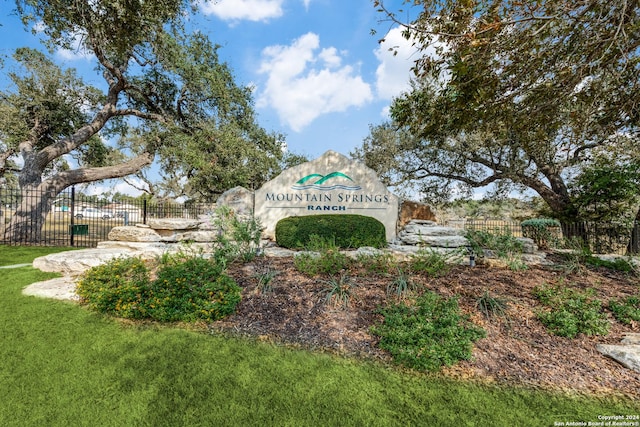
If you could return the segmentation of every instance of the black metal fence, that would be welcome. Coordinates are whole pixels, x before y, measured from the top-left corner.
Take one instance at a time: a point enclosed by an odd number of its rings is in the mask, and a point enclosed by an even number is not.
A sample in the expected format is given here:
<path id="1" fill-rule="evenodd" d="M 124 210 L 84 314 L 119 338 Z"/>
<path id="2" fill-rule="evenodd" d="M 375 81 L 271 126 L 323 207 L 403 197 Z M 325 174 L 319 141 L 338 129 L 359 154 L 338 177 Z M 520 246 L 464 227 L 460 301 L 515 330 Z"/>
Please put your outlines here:
<path id="1" fill-rule="evenodd" d="M 41 198 L 46 194 L 32 194 L 25 196 L 18 190 L 0 188 L 0 244 L 95 247 L 99 241 L 108 240 L 108 235 L 111 229 L 116 226 L 140 223 L 146 224 L 150 218 L 196 218 L 203 214 L 211 213 L 215 208 L 215 203 L 188 204 L 169 202 L 160 203 L 134 199 L 112 200 L 78 193 L 72 188 L 68 189 L 52 198 L 50 209 L 42 213 L 43 220 L 41 228 L 35 221 L 27 225 L 26 233 L 15 233 L 11 225 L 19 207 L 29 201 L 24 197 Z M 637 221 L 631 224 L 613 223 L 591 223 L 583 222 L 547 228 L 543 244 L 549 248 L 576 248 L 576 244 L 588 247 L 593 253 L 640 254 L 640 228 Z M 523 237 L 523 228 L 520 222 L 495 220 L 463 220 L 459 221 L 448 221 L 445 225 L 469 230 L 507 233 L 517 237 Z M 38 212 L 30 218 L 39 217 Z"/>
<path id="2" fill-rule="evenodd" d="M 516 237 L 533 237 L 542 249 L 577 249 L 581 247 L 587 247 L 592 253 L 605 254 L 636 255 L 640 253 L 640 223 L 637 221 L 629 223 L 583 222 L 567 223 L 554 227 L 546 227 L 543 235 L 532 236 L 528 235 L 521 222 L 515 221 L 489 220 L 456 220 L 447 222 L 446 225 L 467 230 L 509 234 Z"/>
<path id="3" fill-rule="evenodd" d="M 43 194 L 24 195 L 18 190 L 4 189 L 0 188 L 0 244 L 11 245 L 26 245 L 95 247 L 99 241 L 108 240 L 108 235 L 112 227 L 140 223 L 146 224 L 150 218 L 196 218 L 203 214 L 210 213 L 215 207 L 214 203 L 186 204 L 171 202 L 150 202 L 146 200 L 128 199 L 124 200 L 107 200 L 103 198 L 81 194 L 70 188 L 55 196 L 49 212 L 43 212 L 44 220 L 40 229 L 35 220 L 29 224 L 27 233 L 15 233 L 12 227 L 12 221 L 19 207 L 30 197 L 35 199 L 43 196 Z M 41 212 L 37 212 L 31 217 L 36 218 Z"/>

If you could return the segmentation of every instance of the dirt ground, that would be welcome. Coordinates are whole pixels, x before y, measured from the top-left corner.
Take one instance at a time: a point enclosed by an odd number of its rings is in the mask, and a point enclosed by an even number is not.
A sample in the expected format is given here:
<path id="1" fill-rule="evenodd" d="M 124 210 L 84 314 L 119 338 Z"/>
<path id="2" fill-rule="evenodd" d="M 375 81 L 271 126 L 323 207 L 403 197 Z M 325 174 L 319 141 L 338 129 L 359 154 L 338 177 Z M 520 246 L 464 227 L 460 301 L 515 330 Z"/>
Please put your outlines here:
<path id="1" fill-rule="evenodd" d="M 461 309 L 486 330 L 487 336 L 474 344 L 473 359 L 443 369 L 444 375 L 468 380 L 553 389 L 582 394 L 615 394 L 635 398 L 640 397 L 640 373 L 635 372 L 600 354 L 595 348 L 598 343 L 619 343 L 625 332 L 640 332 L 640 324 L 624 325 L 614 320 L 610 314 L 611 327 L 608 335 L 590 337 L 582 335 L 571 339 L 551 335 L 536 318 L 535 311 L 542 308 L 531 293 L 535 286 L 561 284 L 582 289 L 593 288 L 602 301 L 637 294 L 640 283 L 638 277 L 606 269 L 592 269 L 575 274 L 566 274 L 558 265 L 530 266 L 527 271 L 514 272 L 506 268 L 479 266 L 457 266 L 445 277 L 435 279 L 413 274 L 413 281 L 446 297 L 458 296 Z M 393 281 L 393 276 L 375 275 L 361 271 L 349 271 L 350 277 L 357 285 L 350 303 L 345 309 L 326 304 L 328 276 L 309 277 L 295 270 L 292 258 L 260 258 L 250 263 L 232 267 L 229 272 L 243 289 L 243 298 L 234 315 L 209 327 L 213 329 L 293 346 L 388 362 L 391 356 L 377 346 L 378 339 L 368 331 L 373 324 L 383 319 L 375 310 L 396 297 L 387 295 L 387 285 Z M 509 302 L 505 317 L 486 318 L 476 306 L 477 299 L 486 292 Z M 269 292 L 260 292 L 257 277 L 271 271 L 278 273 L 271 282 L 273 289 Z"/>

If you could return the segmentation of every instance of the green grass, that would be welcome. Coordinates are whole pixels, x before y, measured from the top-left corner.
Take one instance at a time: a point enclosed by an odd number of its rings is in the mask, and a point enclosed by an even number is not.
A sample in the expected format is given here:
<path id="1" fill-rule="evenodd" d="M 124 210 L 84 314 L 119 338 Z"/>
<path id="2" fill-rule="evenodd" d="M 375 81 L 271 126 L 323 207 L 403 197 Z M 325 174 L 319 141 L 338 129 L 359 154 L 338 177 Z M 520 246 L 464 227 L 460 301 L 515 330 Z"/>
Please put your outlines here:
<path id="1" fill-rule="evenodd" d="M 12 246 L 0 245 L 0 266 L 13 265 L 17 264 L 30 263 L 37 257 L 46 255 L 48 254 L 78 249 L 80 248 L 51 247 L 37 246 Z"/>
<path id="2" fill-rule="evenodd" d="M 73 303 L 23 296 L 20 289 L 32 282 L 55 276 L 27 267 L 4 270 L 0 285 L 0 393 L 0 425 L 5 426 L 272 426 L 428 425 L 449 426 L 481 425 L 506 426 L 552 425 L 556 422 L 575 421 L 597 421 L 600 414 L 639 414 L 640 408 L 624 400 L 584 398 L 524 389 L 480 385 L 443 379 L 438 375 L 406 372 L 372 363 L 297 350 L 249 340 L 208 335 L 201 332 L 157 325 L 133 326 L 89 311 Z"/>

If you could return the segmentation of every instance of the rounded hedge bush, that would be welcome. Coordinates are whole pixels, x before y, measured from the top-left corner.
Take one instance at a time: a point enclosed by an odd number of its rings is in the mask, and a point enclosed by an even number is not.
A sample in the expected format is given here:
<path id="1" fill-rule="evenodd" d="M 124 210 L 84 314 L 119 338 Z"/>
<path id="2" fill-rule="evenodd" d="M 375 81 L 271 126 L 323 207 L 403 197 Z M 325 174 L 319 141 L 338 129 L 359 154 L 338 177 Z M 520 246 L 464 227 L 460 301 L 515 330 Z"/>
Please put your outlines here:
<path id="1" fill-rule="evenodd" d="M 311 236 L 317 236 L 328 241 L 333 241 L 338 248 L 355 248 L 367 246 L 379 248 L 386 246 L 386 236 L 384 224 L 374 218 L 360 215 L 341 214 L 333 215 L 314 215 L 284 218 L 277 223 L 275 232 L 277 244 L 282 247 L 294 249 L 304 249 L 310 241 Z"/>

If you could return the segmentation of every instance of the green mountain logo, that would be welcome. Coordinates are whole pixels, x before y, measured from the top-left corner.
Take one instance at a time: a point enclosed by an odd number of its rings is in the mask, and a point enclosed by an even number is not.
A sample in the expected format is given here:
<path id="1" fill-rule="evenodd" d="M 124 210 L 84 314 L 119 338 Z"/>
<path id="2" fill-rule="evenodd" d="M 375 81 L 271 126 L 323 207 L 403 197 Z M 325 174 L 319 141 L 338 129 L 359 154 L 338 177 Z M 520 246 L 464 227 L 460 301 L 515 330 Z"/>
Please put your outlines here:
<path id="1" fill-rule="evenodd" d="M 320 178 L 316 181 L 312 184 L 321 185 L 327 181 L 333 178 L 339 177 L 343 177 L 353 181 L 350 177 L 345 174 L 341 172 L 333 172 L 325 176 L 318 174 L 311 174 L 304 177 L 297 181 L 296 184 L 304 184 L 308 181 L 314 178 Z"/>
<path id="2" fill-rule="evenodd" d="M 292 188 L 298 190 L 306 190 L 310 189 L 323 190 L 333 190 L 337 189 L 350 190 L 359 190 L 362 188 L 358 185 L 348 186 L 343 184 L 327 185 L 327 181 L 337 178 L 345 178 L 350 181 L 355 182 L 352 178 L 341 172 L 332 172 L 326 175 L 315 173 L 308 175 L 298 180 Z"/>

